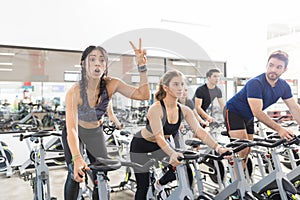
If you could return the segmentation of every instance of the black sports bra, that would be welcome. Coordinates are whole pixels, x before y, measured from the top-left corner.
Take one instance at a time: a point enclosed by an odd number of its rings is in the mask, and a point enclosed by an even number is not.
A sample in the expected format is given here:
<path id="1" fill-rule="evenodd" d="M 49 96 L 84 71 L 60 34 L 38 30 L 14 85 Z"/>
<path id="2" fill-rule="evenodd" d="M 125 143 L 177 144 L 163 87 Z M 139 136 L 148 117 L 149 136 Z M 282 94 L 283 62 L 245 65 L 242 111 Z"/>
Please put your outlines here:
<path id="1" fill-rule="evenodd" d="M 177 133 L 179 129 L 181 122 L 183 118 L 181 108 L 177 102 L 178 112 L 178 122 L 177 120 L 176 124 L 170 124 L 167 119 L 167 114 L 164 102 L 162 101 L 164 100 L 160 100 L 161 106 L 162 106 L 163 116 L 162 120 L 163 128 L 164 135 L 169 135 Z M 152 133 L 152 130 L 150 126 L 148 118 L 147 117 L 146 128 L 147 130 Z"/>

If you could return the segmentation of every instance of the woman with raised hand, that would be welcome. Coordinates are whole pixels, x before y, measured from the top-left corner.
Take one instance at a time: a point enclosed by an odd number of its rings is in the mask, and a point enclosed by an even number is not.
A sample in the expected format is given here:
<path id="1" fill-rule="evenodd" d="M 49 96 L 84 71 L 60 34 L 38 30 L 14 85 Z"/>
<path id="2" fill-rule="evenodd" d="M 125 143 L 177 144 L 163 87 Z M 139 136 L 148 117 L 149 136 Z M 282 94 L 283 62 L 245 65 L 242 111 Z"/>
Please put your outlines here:
<path id="1" fill-rule="evenodd" d="M 142 49 L 142 42 L 140 38 L 138 48 L 130 41 L 132 47 L 136 56 L 137 67 L 140 75 L 140 82 L 138 87 L 127 84 L 119 78 L 112 77 L 108 77 L 108 55 L 105 49 L 99 46 L 90 46 L 86 48 L 82 54 L 81 61 L 81 80 L 74 84 L 66 94 L 66 126 L 63 132 L 63 141 L 66 161 L 68 166 L 68 175 L 65 185 L 64 196 L 66 200 L 73 200 L 77 199 L 79 187 L 79 183 L 84 181 L 84 170 L 90 170 L 86 162 L 83 157 L 83 146 L 85 146 L 90 161 L 93 162 L 95 157 L 107 158 L 107 152 L 104 141 L 103 129 L 102 125 L 103 121 L 103 115 L 107 112 L 107 107 L 111 98 L 114 93 L 118 92 L 126 97 L 137 100 L 146 100 L 150 98 L 150 90 L 147 77 L 146 58 L 146 51 Z"/>

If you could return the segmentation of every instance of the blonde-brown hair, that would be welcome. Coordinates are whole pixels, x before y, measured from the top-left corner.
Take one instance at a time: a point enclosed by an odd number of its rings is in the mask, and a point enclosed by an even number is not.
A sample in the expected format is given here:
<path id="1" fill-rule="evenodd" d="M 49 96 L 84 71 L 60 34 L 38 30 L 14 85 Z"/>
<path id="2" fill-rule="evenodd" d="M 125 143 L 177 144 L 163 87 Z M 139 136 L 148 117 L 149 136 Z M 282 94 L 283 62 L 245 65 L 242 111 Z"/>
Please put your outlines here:
<path id="1" fill-rule="evenodd" d="M 169 86 L 171 80 L 175 77 L 184 77 L 183 73 L 177 70 L 169 70 L 171 71 L 167 71 L 161 78 L 158 85 L 158 90 L 155 94 L 155 99 L 159 101 L 165 98 L 166 97 L 166 93 L 164 89 L 163 90 L 163 85 L 168 86 Z"/>

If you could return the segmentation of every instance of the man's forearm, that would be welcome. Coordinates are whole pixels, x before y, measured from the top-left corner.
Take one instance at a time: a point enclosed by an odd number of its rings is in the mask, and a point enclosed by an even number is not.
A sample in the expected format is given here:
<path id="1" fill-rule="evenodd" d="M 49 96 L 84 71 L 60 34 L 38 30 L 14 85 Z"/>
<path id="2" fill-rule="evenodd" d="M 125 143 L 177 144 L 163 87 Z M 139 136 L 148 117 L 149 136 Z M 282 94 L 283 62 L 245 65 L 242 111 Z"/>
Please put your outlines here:
<path id="1" fill-rule="evenodd" d="M 254 116 L 261 122 L 265 124 L 265 125 L 273 130 L 277 131 L 277 133 L 280 129 L 282 127 L 273 120 L 265 113 L 262 111 L 260 112 L 255 115 Z"/>

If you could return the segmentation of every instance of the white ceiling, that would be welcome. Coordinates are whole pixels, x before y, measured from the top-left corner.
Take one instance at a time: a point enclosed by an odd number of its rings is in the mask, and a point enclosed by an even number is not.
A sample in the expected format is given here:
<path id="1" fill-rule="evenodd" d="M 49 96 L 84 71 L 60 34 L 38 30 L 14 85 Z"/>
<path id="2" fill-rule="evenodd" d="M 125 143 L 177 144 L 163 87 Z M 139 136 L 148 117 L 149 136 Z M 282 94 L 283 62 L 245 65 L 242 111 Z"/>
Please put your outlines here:
<path id="1" fill-rule="evenodd" d="M 262 71 L 269 51 L 275 48 L 283 48 L 291 53 L 290 74 L 295 76 L 300 61 L 299 54 L 299 35 L 295 34 L 283 37 L 284 39 L 273 38 L 270 42 L 266 40 L 268 36 L 290 33 L 294 26 L 298 30 L 300 20 L 297 1 L 268 0 L 262 1 L 257 0 L 251 1 L 231 0 L 221 1 L 213 0 L 209 1 L 199 0 L 182 1 L 176 0 L 153 1 L 133 0 L 129 1 L 107 0 L 63 0 L 42 1 L 38 0 L 13 0 L 2 2 L 0 16 L 2 20 L 0 35 L 0 45 L 9 45 L 74 50 L 82 50 L 90 44 L 103 44 L 115 37 L 125 35 L 125 33 L 146 28 L 164 29 L 176 32 L 189 38 L 201 47 L 212 60 L 222 60 L 227 61 L 229 75 L 234 76 L 253 75 Z M 180 46 L 186 53 L 191 49 L 185 44 L 175 40 L 174 45 Z M 116 43 L 116 48 L 119 44 L 120 49 L 128 47 L 128 38 L 124 38 L 124 42 Z M 157 42 L 155 48 L 160 48 L 160 36 L 154 35 L 152 40 Z M 114 53 L 115 49 L 108 49 L 109 52 Z M 146 41 L 145 42 L 148 46 L 152 45 Z M 136 42 L 138 38 L 131 38 Z M 64 62 L 58 58 L 59 62 Z"/>

